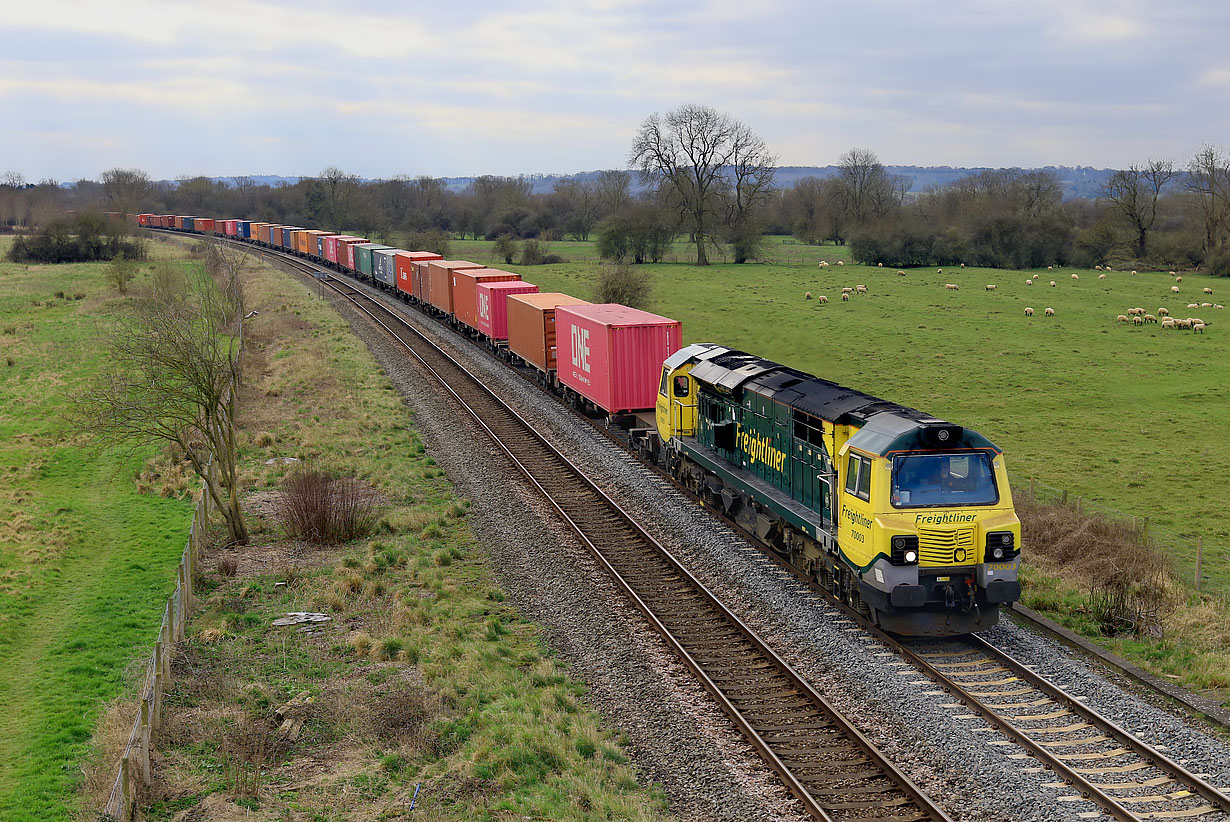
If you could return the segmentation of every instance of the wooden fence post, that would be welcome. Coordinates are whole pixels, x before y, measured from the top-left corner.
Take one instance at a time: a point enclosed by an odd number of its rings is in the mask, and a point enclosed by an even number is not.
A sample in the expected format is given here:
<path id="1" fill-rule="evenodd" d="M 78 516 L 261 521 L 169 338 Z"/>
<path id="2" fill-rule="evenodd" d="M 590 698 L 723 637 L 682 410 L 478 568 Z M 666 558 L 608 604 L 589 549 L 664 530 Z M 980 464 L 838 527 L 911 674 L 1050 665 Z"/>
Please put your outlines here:
<path id="1" fill-rule="evenodd" d="M 142 771 L 143 781 L 146 786 L 152 785 L 150 760 L 151 728 L 150 706 L 148 698 L 144 698 L 141 704 L 141 728 L 140 732 L 142 745 Z"/>
<path id="2" fill-rule="evenodd" d="M 1144 517 L 1143 522 L 1141 533 L 1141 541 L 1147 544 L 1148 540 L 1148 534 L 1149 526 L 1150 522 L 1149 517 Z"/>
<path id="3" fill-rule="evenodd" d="M 1029 482 L 1029 491 L 1031 500 L 1036 500 L 1035 485 L 1035 479 L 1032 477 L 1030 477 Z"/>
<path id="4" fill-rule="evenodd" d="M 121 770 L 120 774 L 121 788 L 121 800 L 122 804 L 120 814 L 120 818 L 121 822 L 129 822 L 131 815 L 132 792 L 130 786 L 130 763 L 128 755 L 124 755 L 121 761 Z"/>
<path id="5" fill-rule="evenodd" d="M 1202 556 L 1203 552 L 1202 537 L 1197 537 L 1197 547 L 1195 565 L 1195 588 L 1198 593 L 1201 589 L 1202 579 Z"/>
<path id="6" fill-rule="evenodd" d="M 162 671 L 156 671 L 154 679 L 154 692 L 155 700 L 152 715 L 152 723 L 154 730 L 160 729 L 162 722 L 162 696 L 165 680 Z"/>
<path id="7" fill-rule="evenodd" d="M 1068 500 L 1068 493 L 1067 489 L 1063 489 L 1061 496 L 1061 503 L 1066 505 Z"/>
<path id="8" fill-rule="evenodd" d="M 1078 495 L 1075 500 L 1075 509 L 1077 514 L 1080 514 L 1082 511 L 1082 498 Z"/>

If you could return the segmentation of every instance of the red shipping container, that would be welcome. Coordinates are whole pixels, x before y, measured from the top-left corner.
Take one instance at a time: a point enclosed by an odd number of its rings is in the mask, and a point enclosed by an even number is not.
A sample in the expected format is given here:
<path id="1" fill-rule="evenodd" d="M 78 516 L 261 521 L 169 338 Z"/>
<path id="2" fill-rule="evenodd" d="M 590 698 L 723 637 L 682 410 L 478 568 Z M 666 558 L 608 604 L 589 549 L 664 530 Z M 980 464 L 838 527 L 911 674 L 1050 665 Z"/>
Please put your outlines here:
<path id="1" fill-rule="evenodd" d="M 474 329 L 478 330 L 477 293 L 476 286 L 482 282 L 497 282 L 520 281 L 521 275 L 502 270 L 489 268 L 479 269 L 453 269 L 451 277 L 453 312 L 455 317 L 463 324 Z"/>
<path id="2" fill-rule="evenodd" d="M 555 311 L 560 352 L 557 374 L 560 383 L 569 387 L 609 414 L 648 409 L 655 407 L 663 361 L 682 347 L 681 322 L 618 304 L 600 304 L 583 306 L 561 306 Z"/>
<path id="3" fill-rule="evenodd" d="M 463 261 L 437 260 L 428 262 L 428 283 L 426 284 L 427 298 L 431 305 L 448 314 L 453 314 L 453 299 L 452 276 L 453 271 L 462 270 L 480 269 L 486 267 L 479 264 Z"/>
<path id="4" fill-rule="evenodd" d="M 408 295 L 417 296 L 414 279 L 416 271 L 415 262 L 424 262 L 443 259 L 441 255 L 432 252 L 414 251 L 400 251 L 395 256 L 396 278 L 396 286 L 397 290 Z"/>
<path id="5" fill-rule="evenodd" d="M 545 372 L 553 371 L 557 368 L 556 339 L 556 308 L 563 305 L 590 305 L 588 301 L 557 292 L 511 295 L 505 300 L 507 315 L 507 326 L 509 349 L 530 364 Z"/>
<path id="6" fill-rule="evenodd" d="M 412 261 L 411 266 L 412 273 L 411 277 L 414 290 L 413 295 L 422 302 L 427 303 L 430 297 L 430 287 L 429 266 L 431 261 Z"/>
<path id="7" fill-rule="evenodd" d="M 207 218 L 198 218 L 200 217 L 194 219 L 194 230 L 199 233 L 212 233 L 215 220 Z"/>
<path id="8" fill-rule="evenodd" d="M 339 242 L 338 255 L 338 263 L 349 270 L 356 271 L 357 269 L 354 248 L 357 245 L 369 242 L 366 238 L 352 237 L 348 237 Z"/>
<path id="9" fill-rule="evenodd" d="M 236 236 L 238 232 L 238 220 L 226 220 L 224 229 L 227 236 Z"/>
<path id="10" fill-rule="evenodd" d="M 509 295 L 535 293 L 539 291 L 538 286 L 522 281 L 479 281 L 476 286 L 476 328 L 493 340 L 508 340 L 507 299 Z"/>

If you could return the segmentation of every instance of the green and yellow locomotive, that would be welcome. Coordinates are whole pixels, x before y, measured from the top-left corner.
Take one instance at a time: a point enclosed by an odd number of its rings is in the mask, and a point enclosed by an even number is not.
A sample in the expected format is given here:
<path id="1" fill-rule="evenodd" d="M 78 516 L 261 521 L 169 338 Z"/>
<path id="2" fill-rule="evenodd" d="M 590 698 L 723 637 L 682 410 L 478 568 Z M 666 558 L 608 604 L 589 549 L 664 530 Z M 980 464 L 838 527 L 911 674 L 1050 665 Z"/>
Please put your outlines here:
<path id="1" fill-rule="evenodd" d="M 1018 567 L 1020 532 L 1001 451 L 978 433 L 752 355 L 713 344 L 692 344 L 664 362 L 655 419 L 667 467 L 680 482 L 702 496 L 794 566 L 891 631 L 905 635 L 949 635 L 981 630 L 997 623 L 1000 604 L 1019 599 Z"/>

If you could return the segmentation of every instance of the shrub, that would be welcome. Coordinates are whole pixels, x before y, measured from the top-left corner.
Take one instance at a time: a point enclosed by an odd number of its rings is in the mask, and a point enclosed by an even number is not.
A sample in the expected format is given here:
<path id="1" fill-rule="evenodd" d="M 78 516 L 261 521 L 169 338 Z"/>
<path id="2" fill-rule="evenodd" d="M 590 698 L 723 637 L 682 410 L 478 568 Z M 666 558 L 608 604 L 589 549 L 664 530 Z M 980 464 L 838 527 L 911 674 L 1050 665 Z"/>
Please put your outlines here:
<path id="1" fill-rule="evenodd" d="M 522 254 L 521 265 L 540 265 L 546 263 L 546 257 L 547 247 L 545 243 L 537 239 L 529 239 L 524 241 L 522 248 Z"/>
<path id="2" fill-rule="evenodd" d="M 1223 251 L 1219 253 L 1211 255 L 1208 260 L 1208 272 L 1214 276 L 1223 277 L 1230 277 L 1230 251 Z"/>
<path id="3" fill-rule="evenodd" d="M 512 264 L 515 256 L 518 250 L 518 242 L 514 235 L 510 233 L 506 233 L 496 237 L 494 249 L 497 255 L 504 259 L 505 264 Z"/>
<path id="4" fill-rule="evenodd" d="M 307 467 L 291 474 L 283 482 L 283 489 L 276 506 L 279 517 L 288 534 L 294 539 L 324 542 L 343 542 L 366 536 L 374 530 L 377 518 L 375 514 L 375 494 L 353 477 L 336 477 L 325 471 Z"/>
<path id="5" fill-rule="evenodd" d="M 595 301 L 599 303 L 620 303 L 630 307 L 643 308 L 647 305 L 652 289 L 649 275 L 645 271 L 634 268 L 623 262 L 617 262 L 600 265 L 595 291 Z"/>

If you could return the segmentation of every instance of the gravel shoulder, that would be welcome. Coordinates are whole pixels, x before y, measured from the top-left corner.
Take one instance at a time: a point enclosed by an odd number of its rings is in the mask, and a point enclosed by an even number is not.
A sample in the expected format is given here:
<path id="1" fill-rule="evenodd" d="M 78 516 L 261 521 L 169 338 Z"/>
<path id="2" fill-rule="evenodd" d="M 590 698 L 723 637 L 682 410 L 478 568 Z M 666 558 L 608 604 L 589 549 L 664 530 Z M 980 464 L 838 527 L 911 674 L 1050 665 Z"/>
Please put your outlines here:
<path id="1" fill-rule="evenodd" d="M 1073 822 L 1094 808 L 1085 802 L 1056 803 L 1055 776 L 1029 760 L 1012 759 L 1016 746 L 988 744 L 997 738 L 976 720 L 956 721 L 948 698 L 755 548 L 530 383 L 455 334 L 390 297 L 385 299 L 428 336 L 458 357 L 512 403 L 563 452 L 585 461 L 592 479 L 606 488 L 697 576 L 770 643 L 956 820 Z M 500 452 L 480 435 L 387 340 L 345 303 L 338 307 L 369 346 L 414 411 L 430 452 L 462 492 L 474 500 L 474 527 L 519 608 L 548 629 L 554 649 L 591 688 L 590 701 L 626 734 L 632 754 L 648 780 L 662 784 L 676 813 L 684 819 L 797 819 L 797 808 L 725 719 L 572 537 L 512 473 Z M 1149 742 L 1167 746 L 1166 753 L 1221 787 L 1230 786 L 1230 748 L 1194 725 L 1127 692 L 1067 649 L 1006 621 L 985 635 L 995 644 L 1080 695 L 1109 718 Z"/>

